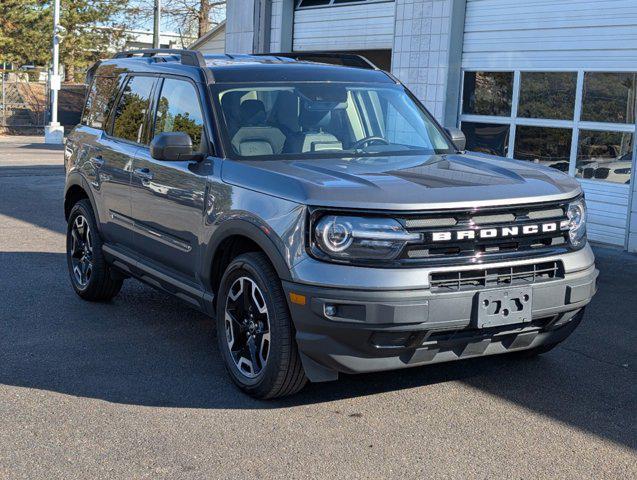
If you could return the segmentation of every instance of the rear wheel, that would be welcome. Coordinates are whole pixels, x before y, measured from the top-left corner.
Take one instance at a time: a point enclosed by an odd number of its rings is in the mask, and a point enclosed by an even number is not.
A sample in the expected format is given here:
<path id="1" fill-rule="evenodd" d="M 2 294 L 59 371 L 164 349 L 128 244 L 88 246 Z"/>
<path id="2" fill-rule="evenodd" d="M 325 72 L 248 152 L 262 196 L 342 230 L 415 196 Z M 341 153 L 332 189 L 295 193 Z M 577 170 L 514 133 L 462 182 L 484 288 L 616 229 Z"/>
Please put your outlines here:
<path id="1" fill-rule="evenodd" d="M 255 397 L 264 399 L 290 395 L 299 391 L 307 382 L 297 349 L 293 327 L 279 278 L 265 255 L 258 253 L 248 253 L 239 256 L 230 263 L 222 278 L 217 299 L 217 333 L 220 351 L 227 369 L 234 383 L 245 392 Z"/>
<path id="2" fill-rule="evenodd" d="M 95 217 L 90 202 L 85 199 L 77 202 L 73 207 L 70 213 L 67 228 L 67 263 L 72 286 L 78 295 L 85 300 L 94 301 L 110 300 L 120 291 L 123 281 L 113 277 L 110 267 L 106 262 L 102 250 L 102 242 L 98 232 Z"/>

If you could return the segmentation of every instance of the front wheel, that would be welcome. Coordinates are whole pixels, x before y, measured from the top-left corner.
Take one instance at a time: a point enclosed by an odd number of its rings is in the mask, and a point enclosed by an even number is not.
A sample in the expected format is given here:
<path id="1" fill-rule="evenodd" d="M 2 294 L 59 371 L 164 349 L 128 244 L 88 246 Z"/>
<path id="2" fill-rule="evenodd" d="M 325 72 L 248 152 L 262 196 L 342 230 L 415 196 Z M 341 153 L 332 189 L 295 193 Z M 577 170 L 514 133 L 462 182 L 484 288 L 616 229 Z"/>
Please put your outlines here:
<path id="1" fill-rule="evenodd" d="M 120 291 L 123 281 L 113 276 L 110 267 L 106 262 L 102 250 L 102 242 L 97 229 L 97 225 L 91 205 L 88 200 L 80 200 L 73 207 L 69 216 L 67 231 L 67 261 L 70 278 L 73 288 L 81 298 L 91 301 L 99 301 L 110 300 Z"/>
<path id="2" fill-rule="evenodd" d="M 294 335 L 294 330 L 279 278 L 265 255 L 261 253 L 248 253 L 239 256 L 230 263 L 222 278 L 217 299 L 217 333 L 220 351 L 227 369 L 234 383 L 242 390 L 254 397 L 264 399 L 290 395 L 302 389 L 307 380 L 300 360 Z"/>

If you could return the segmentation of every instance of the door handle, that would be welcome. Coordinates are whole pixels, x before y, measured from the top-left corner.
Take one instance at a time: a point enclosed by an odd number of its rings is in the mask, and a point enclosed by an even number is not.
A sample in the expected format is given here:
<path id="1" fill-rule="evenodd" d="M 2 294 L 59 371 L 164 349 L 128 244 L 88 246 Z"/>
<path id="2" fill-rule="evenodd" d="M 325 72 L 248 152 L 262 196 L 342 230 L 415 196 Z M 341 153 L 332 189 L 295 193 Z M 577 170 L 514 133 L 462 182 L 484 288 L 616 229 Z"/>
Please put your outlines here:
<path id="1" fill-rule="evenodd" d="M 92 165 L 97 169 L 97 168 L 101 168 L 104 164 L 105 163 L 102 157 L 100 156 L 95 156 L 97 157 L 93 157 L 89 160 Z"/>
<path id="2" fill-rule="evenodd" d="M 153 173 L 147 168 L 139 168 L 134 170 L 133 174 L 143 180 L 144 180 L 148 181 L 153 179 Z"/>

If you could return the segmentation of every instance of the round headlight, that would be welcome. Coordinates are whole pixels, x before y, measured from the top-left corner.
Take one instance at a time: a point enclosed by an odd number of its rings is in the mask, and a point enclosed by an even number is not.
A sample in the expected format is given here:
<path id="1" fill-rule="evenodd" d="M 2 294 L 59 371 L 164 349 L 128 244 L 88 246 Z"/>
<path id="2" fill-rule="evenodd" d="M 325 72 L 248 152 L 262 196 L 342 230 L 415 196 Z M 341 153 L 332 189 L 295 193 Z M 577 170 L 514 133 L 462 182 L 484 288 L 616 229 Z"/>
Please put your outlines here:
<path id="1" fill-rule="evenodd" d="M 569 223 L 569 235 L 571 244 L 576 247 L 579 247 L 586 243 L 586 205 L 582 198 L 568 204 L 567 215 Z"/>
<path id="2" fill-rule="evenodd" d="M 325 259 L 327 257 L 341 261 L 390 261 L 396 258 L 407 243 L 420 240 L 420 234 L 407 232 L 397 220 L 391 218 L 377 217 L 365 217 L 326 215 L 318 220 L 313 229 L 313 241 L 312 252 L 319 258 Z"/>
<path id="3" fill-rule="evenodd" d="M 338 217 L 334 216 L 327 216 L 317 223 L 315 231 L 317 240 L 320 246 L 324 251 L 331 252 L 341 252 L 347 249 L 351 244 L 353 239 L 352 234 L 352 226 L 349 222 L 345 221 Z"/>

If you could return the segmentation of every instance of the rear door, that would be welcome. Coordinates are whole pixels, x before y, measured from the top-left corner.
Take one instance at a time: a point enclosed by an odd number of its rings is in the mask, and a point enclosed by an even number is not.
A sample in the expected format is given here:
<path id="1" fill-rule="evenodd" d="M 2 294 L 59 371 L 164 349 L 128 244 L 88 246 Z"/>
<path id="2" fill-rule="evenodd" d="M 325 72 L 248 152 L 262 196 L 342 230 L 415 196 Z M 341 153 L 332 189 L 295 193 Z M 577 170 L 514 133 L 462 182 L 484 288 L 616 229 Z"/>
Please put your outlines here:
<path id="1" fill-rule="evenodd" d="M 127 248 L 132 247 L 133 236 L 132 231 L 131 191 L 130 189 L 133 161 L 138 149 L 147 144 L 148 118 L 151 97 L 157 78 L 148 76 L 130 76 L 125 80 L 113 113 L 109 130 L 96 142 L 91 161 L 99 172 L 99 186 L 102 208 L 103 237 L 109 244 Z"/>
<path id="2" fill-rule="evenodd" d="M 145 145 L 136 152 L 131 186 L 132 192 L 132 214 L 135 224 L 135 250 L 143 256 L 145 261 L 154 267 L 169 271 L 170 275 L 187 282 L 194 282 L 199 250 L 199 237 L 202 227 L 207 175 L 210 171 L 210 161 L 159 161 L 151 158 L 149 146 Z M 181 131 L 189 134 L 197 151 L 208 153 L 201 96 L 201 86 L 187 79 L 170 77 L 162 80 L 158 86 L 159 92 L 155 97 L 155 117 L 152 128 L 153 134 Z"/>

